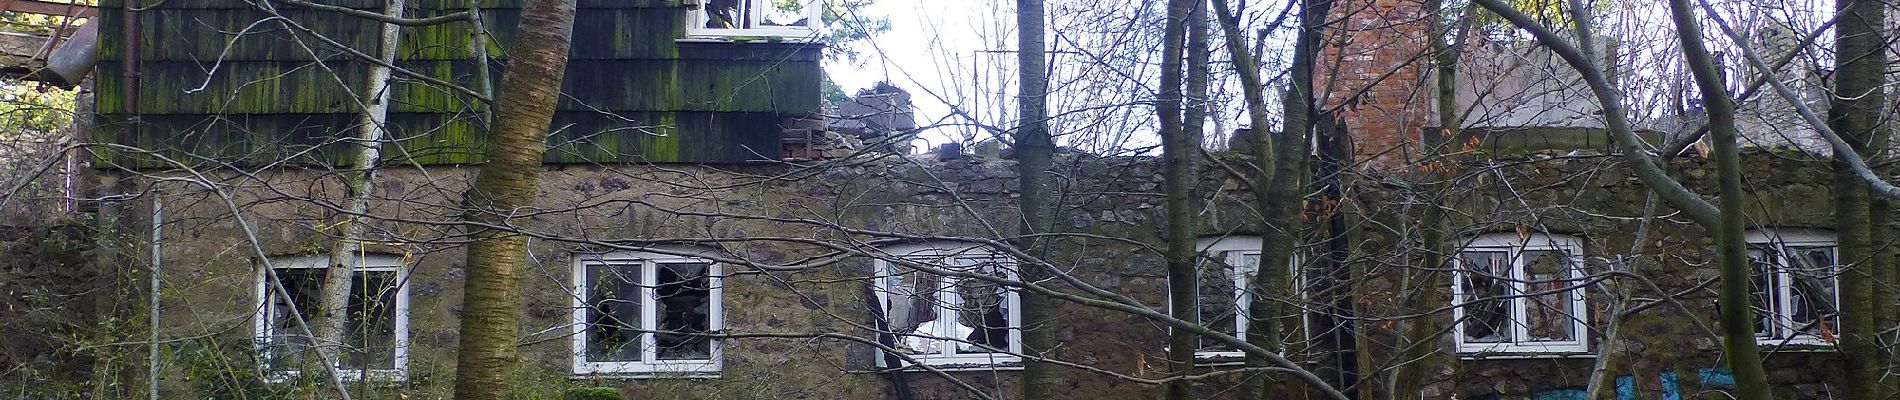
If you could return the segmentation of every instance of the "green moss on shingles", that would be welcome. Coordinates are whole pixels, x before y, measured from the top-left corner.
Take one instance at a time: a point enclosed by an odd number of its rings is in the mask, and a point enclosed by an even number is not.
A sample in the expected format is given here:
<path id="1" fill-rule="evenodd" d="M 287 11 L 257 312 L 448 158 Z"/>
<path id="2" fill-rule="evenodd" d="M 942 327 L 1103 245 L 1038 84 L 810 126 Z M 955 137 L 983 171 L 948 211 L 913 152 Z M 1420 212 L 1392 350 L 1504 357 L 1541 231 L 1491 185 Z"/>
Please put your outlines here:
<path id="1" fill-rule="evenodd" d="M 580 136 L 601 133 L 548 158 L 577 162 L 655 161 L 666 162 L 737 162 L 757 159 L 751 150 L 733 151 L 741 145 L 759 147 L 777 144 L 777 131 L 752 120 L 775 120 L 780 109 L 805 114 L 816 113 L 816 103 L 778 98 L 805 85 L 778 81 L 818 76 L 815 50 L 786 49 L 783 45 L 696 44 L 692 60 L 681 60 L 677 39 L 686 26 L 675 0 L 600 0 L 582 2 L 583 16 L 596 29 L 610 29 L 613 34 L 578 36 L 606 44 L 590 51 L 569 73 L 568 93 L 580 101 L 564 101 L 564 114 L 611 112 L 633 121 L 568 117 Z M 346 115 L 357 108 L 336 80 L 340 75 L 351 90 L 362 91 L 364 65 L 338 61 L 328 62 L 337 73 L 309 64 L 311 56 L 279 34 L 251 34 L 231 43 L 232 33 L 257 20 L 256 12 L 239 7 L 209 7 L 212 0 L 182 0 L 162 4 L 141 14 L 145 45 L 138 101 L 145 118 L 168 117 L 167 122 L 144 129 L 115 129 L 124 135 L 116 142 L 165 149 L 164 154 L 220 154 L 231 162 L 285 155 L 348 130 L 347 119 L 285 122 L 313 114 Z M 407 137 L 402 144 L 419 163 L 476 163 L 481 157 L 482 135 L 467 109 L 472 100 L 453 92 L 420 84 L 401 84 L 392 93 L 396 113 L 413 113 L 412 117 L 391 119 Z M 404 64 L 433 77 L 467 82 L 474 66 L 466 61 L 468 41 L 466 26 L 451 24 L 434 27 L 405 29 Z M 292 10 L 295 21 L 320 32 L 368 32 L 368 24 L 333 15 Z M 500 47 L 512 40 L 518 9 L 500 8 L 483 10 L 496 39 L 487 44 L 498 59 L 506 56 Z M 106 117 L 122 113 L 122 97 L 129 94 L 118 79 L 102 79 L 97 85 L 97 110 Z M 109 39 L 102 43 L 103 69 L 115 70 L 121 44 Z M 229 56 L 207 83 L 208 60 L 228 47 Z M 319 149 L 306 162 L 332 159 L 343 153 Z M 123 9 L 106 9 L 101 24 L 115 24 Z M 348 35 L 351 46 L 367 45 L 374 35 Z M 484 5 L 512 7 L 516 0 L 483 0 Z M 465 4 L 428 0 L 459 11 Z M 436 8 L 415 15 L 430 15 L 452 11 Z M 273 140 L 270 133 L 296 131 L 277 134 L 289 140 Z M 185 93 L 203 84 L 204 91 Z M 651 133 L 633 128 L 646 125 Z"/>
<path id="2" fill-rule="evenodd" d="M 661 116 L 658 126 L 654 129 L 656 134 L 643 134 L 648 140 L 649 145 L 642 149 L 642 155 L 647 161 L 662 162 L 681 161 L 680 150 L 683 135 L 681 131 L 677 114 L 673 113 L 666 113 Z"/>

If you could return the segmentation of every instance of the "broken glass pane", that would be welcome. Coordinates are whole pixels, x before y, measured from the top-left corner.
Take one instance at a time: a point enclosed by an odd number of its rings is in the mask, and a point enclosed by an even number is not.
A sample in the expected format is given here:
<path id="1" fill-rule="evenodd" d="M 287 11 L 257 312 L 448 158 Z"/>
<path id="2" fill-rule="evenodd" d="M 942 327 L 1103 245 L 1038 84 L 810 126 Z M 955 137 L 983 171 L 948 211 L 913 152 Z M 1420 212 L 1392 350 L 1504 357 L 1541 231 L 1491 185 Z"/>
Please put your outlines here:
<path id="1" fill-rule="evenodd" d="M 705 334 L 711 332 L 711 288 L 710 265 L 706 263 L 658 263 L 656 274 L 656 332 L 657 358 L 661 360 L 702 360 L 711 358 L 713 339 Z"/>
<path id="2" fill-rule="evenodd" d="M 396 299 L 399 282 L 395 271 L 366 271 L 356 273 L 352 278 L 340 357 L 339 367 L 352 370 L 395 368 L 396 335 L 395 327 Z M 266 285 L 271 294 L 268 307 L 272 336 L 268 338 L 265 352 L 266 364 L 274 370 L 295 370 L 301 368 L 313 342 L 302 325 L 297 323 L 298 316 L 307 322 L 319 317 L 321 287 L 328 270 L 323 268 L 281 268 L 275 272 L 285 291 L 280 293 L 274 285 Z"/>
<path id="3" fill-rule="evenodd" d="M 279 291 L 277 285 L 265 283 L 270 293 L 268 306 L 271 337 L 267 338 L 267 346 L 264 352 L 271 370 L 294 371 L 302 367 L 303 358 L 313 341 L 305 327 L 297 322 L 299 317 L 307 321 L 316 317 L 319 306 L 317 302 L 325 270 L 310 268 L 275 269 L 275 276 L 285 291 Z"/>
<path id="4" fill-rule="evenodd" d="M 396 296 L 398 292 L 398 274 L 393 271 L 368 271 L 356 273 L 351 282 L 351 294 L 344 346 L 347 351 L 343 365 L 350 369 L 394 369 L 396 343 L 395 330 Z"/>
<path id="5" fill-rule="evenodd" d="M 1465 296 L 1465 319 L 1463 325 L 1463 333 L 1466 341 L 1476 343 L 1506 343 L 1511 341 L 1511 319 L 1510 300 L 1505 297 L 1514 294 L 1509 280 L 1511 268 L 1509 253 L 1500 251 L 1466 251 L 1459 254 L 1459 263 L 1462 274 L 1461 289 Z"/>
<path id="6" fill-rule="evenodd" d="M 586 267 L 586 286 L 588 293 L 586 361 L 641 361 L 641 313 L 640 278 L 638 264 L 626 265 L 591 264 Z"/>
<path id="7" fill-rule="evenodd" d="M 1245 282 L 1237 283 L 1235 275 L 1237 271 L 1244 276 L 1250 276 L 1259 262 L 1259 254 L 1253 253 L 1233 256 L 1231 259 L 1218 254 L 1213 260 L 1204 260 L 1199 267 L 1201 275 L 1197 287 L 1197 311 L 1200 324 L 1214 331 L 1238 337 L 1238 325 L 1247 301 L 1240 288 L 1244 288 Z M 1199 338 L 1198 350 L 1212 352 L 1233 351 L 1232 347 L 1216 341 Z M 1229 260 L 1238 265 L 1228 265 Z"/>
<path id="8" fill-rule="evenodd" d="M 1005 350 L 1009 349 L 1009 333 L 1010 325 L 1008 319 L 1007 288 L 990 281 L 973 278 L 954 278 L 949 304 L 954 308 L 957 322 L 951 337 L 963 340 L 956 348 L 957 353 L 989 353 L 991 348 Z M 956 265 L 963 270 L 1001 278 L 1006 277 L 1005 265 L 996 258 L 959 258 Z"/>
<path id="9" fill-rule="evenodd" d="M 1775 252 L 1769 246 L 1751 245 L 1748 250 L 1748 256 L 1751 267 L 1751 274 L 1749 275 L 1751 312 L 1754 318 L 1755 331 L 1758 337 L 1770 337 L 1774 335 L 1776 315 L 1773 301 L 1776 296 L 1770 295 L 1774 289 L 1773 271 L 1775 270 L 1776 258 Z"/>
<path id="10" fill-rule="evenodd" d="M 889 323 L 888 329 L 900 336 L 900 348 L 912 354 L 937 354 L 942 352 L 942 342 L 937 326 L 938 304 L 938 280 L 936 276 L 923 273 L 911 268 L 892 263 L 886 277 L 886 313 Z M 915 258 L 908 261 L 930 264 L 942 261 L 935 258 Z"/>
<path id="11" fill-rule="evenodd" d="M 750 1 L 759 1 L 757 0 L 705 0 L 705 7 L 707 19 L 705 28 L 712 29 L 734 29 L 743 28 L 751 7 L 746 7 Z"/>
<path id="12" fill-rule="evenodd" d="M 1541 341 L 1569 341 L 1575 338 L 1575 327 L 1571 308 L 1573 296 L 1578 295 L 1577 290 L 1568 290 L 1532 296 L 1524 299 L 1530 303 L 1526 308 L 1530 340 Z M 1525 250 L 1519 255 L 1525 259 L 1525 270 L 1527 274 L 1526 293 L 1537 293 L 1560 290 L 1571 285 L 1571 271 L 1575 268 L 1566 252 L 1552 250 Z"/>
<path id="13" fill-rule="evenodd" d="M 760 27 L 803 27 L 807 26 L 809 15 L 805 11 L 807 6 L 817 0 L 753 0 L 765 2 L 766 8 L 759 23 Z"/>
<path id="14" fill-rule="evenodd" d="M 1837 298 L 1835 273 L 1834 248 L 1830 246 L 1791 246 L 1787 249 L 1791 254 L 1788 260 L 1793 264 L 1789 268 L 1788 275 L 1791 294 L 1789 299 L 1791 314 L 1791 327 L 1802 334 L 1819 335 L 1824 328 L 1829 332 L 1838 332 L 1834 319 L 1837 310 L 1835 302 Z"/>

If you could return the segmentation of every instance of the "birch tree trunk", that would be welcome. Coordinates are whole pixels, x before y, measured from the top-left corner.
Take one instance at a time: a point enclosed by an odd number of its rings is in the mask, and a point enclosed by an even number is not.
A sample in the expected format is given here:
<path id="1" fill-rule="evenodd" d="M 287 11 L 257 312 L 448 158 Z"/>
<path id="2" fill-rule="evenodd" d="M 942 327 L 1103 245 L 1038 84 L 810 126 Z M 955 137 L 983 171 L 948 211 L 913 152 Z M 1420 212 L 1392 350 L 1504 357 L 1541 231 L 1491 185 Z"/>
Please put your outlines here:
<path id="1" fill-rule="evenodd" d="M 361 264 L 362 240 L 368 226 L 360 221 L 367 208 L 374 186 L 375 173 L 380 161 L 380 142 L 385 139 L 391 71 L 381 64 L 394 65 L 402 27 L 394 24 L 383 23 L 380 31 L 377 56 L 381 63 L 369 66 L 367 84 L 357 96 L 363 103 L 356 119 L 358 134 L 354 142 L 355 153 L 347 170 L 340 174 L 346 186 L 346 198 L 342 206 L 344 213 L 338 217 L 337 225 L 342 231 L 336 244 L 331 248 L 328 267 L 320 290 L 319 311 L 315 323 L 317 351 L 329 353 L 319 360 L 347 360 L 346 356 L 333 350 L 350 348 L 349 344 L 344 343 L 348 321 L 348 305 L 353 289 L 350 285 L 356 269 Z M 401 19 L 406 0 L 387 0 L 382 14 Z"/>
<path id="2" fill-rule="evenodd" d="M 524 4 L 509 60 L 491 110 L 494 116 L 485 159 L 470 190 L 464 194 L 465 219 L 476 224 L 507 225 L 516 211 L 531 204 L 537 194 L 537 176 L 541 169 L 547 129 L 552 120 L 570 46 L 575 9 L 575 0 L 527 0 Z M 469 245 L 454 397 L 460 399 L 505 399 L 513 396 L 508 383 L 517 358 L 517 335 L 521 311 L 520 275 L 527 267 L 525 236 L 470 224 L 467 228 L 475 240 Z"/>

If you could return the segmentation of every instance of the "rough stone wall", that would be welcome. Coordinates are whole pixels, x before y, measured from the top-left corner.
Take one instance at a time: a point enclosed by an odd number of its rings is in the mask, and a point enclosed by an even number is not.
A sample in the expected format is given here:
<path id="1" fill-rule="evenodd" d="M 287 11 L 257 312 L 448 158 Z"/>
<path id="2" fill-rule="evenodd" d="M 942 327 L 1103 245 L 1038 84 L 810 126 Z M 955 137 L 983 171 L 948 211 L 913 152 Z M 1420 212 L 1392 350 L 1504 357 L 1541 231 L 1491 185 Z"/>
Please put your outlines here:
<path id="1" fill-rule="evenodd" d="M 525 276 L 521 392 L 554 394 L 573 386 L 613 386 L 631 398 L 888 398 L 887 377 L 870 373 L 873 349 L 846 341 L 808 338 L 742 338 L 725 341 L 724 368 L 718 379 L 622 379 L 570 376 L 569 315 L 573 256 L 639 240 L 698 243 L 732 259 L 769 268 L 728 265 L 725 289 L 726 332 L 736 334 L 823 332 L 870 337 L 864 286 L 871 264 L 863 257 L 834 258 L 820 244 L 860 250 L 900 235 L 1008 238 L 1014 229 L 1013 165 L 1006 161 L 967 156 L 952 160 L 891 158 L 823 167 L 670 165 L 550 166 L 541 179 L 541 199 L 525 222 L 534 262 Z M 265 255 L 311 255 L 327 248 L 340 187 L 324 170 L 269 170 L 250 174 L 213 174 L 231 192 L 243 222 L 214 194 L 172 182 L 157 188 L 166 208 L 165 336 L 188 339 L 169 348 L 165 391 L 178 399 L 222 394 L 210 383 L 247 379 L 249 346 L 258 260 L 242 228 L 253 230 Z M 370 250 L 411 259 L 409 380 L 383 390 L 418 398 L 444 398 L 450 381 L 464 263 L 459 231 L 451 222 L 473 169 L 462 167 L 390 168 L 379 176 L 370 214 L 380 216 Z M 1645 190 L 1614 157 L 1539 158 L 1474 162 L 1454 183 L 1457 234 L 1534 229 L 1580 236 L 1592 261 L 1630 253 Z M 1073 155 L 1061 162 L 1066 228 L 1080 234 L 1055 240 L 1051 264 L 1071 270 L 1084 282 L 1165 310 L 1159 178 L 1154 160 Z M 1695 328 L 1715 315 L 1706 241 L 1698 230 L 1661 208 L 1634 266 L 1689 309 L 1659 305 L 1629 319 L 1615 372 L 1631 376 L 1641 398 L 1660 397 L 1663 372 L 1675 372 L 1682 390 L 1699 389 L 1697 371 L 1718 364 L 1713 338 Z M 1387 181 L 1362 180 L 1352 196 L 1355 290 L 1366 393 L 1377 395 L 1396 333 L 1389 322 L 1403 259 L 1393 238 L 1408 206 Z M 1161 376 L 1166 327 L 1125 314 L 1063 303 L 1055 328 L 1063 344 L 1051 357 L 1150 379 Z M 1444 375 L 1429 395 L 1514 399 L 1585 386 L 1592 359 L 1574 357 L 1463 361 L 1462 373 Z M 1750 157 L 1751 221 L 1762 225 L 1826 227 L 1829 215 L 1806 202 L 1826 196 L 1825 167 L 1759 154 Z M 1783 351 L 1769 357 L 1778 387 L 1808 399 L 1824 393 L 1837 365 L 1827 353 Z M 1202 185 L 1207 232 L 1255 233 L 1244 185 L 1212 177 Z M 1078 369 L 1064 371 L 1075 398 L 1159 398 L 1160 388 Z M 1000 398 L 1014 396 L 1017 371 L 957 371 L 950 374 Z M 921 399 L 975 397 L 932 373 L 907 373 Z M 1692 188 L 1713 188 L 1713 176 L 1699 159 L 1676 165 Z M 1232 376 L 1199 385 L 1207 397 L 1234 397 Z M 1591 322 L 1600 329 L 1606 319 L 1593 291 Z M 1324 265 L 1306 256 L 1308 271 Z M 1430 286 L 1449 297 L 1445 282 Z"/>
<path id="2" fill-rule="evenodd" d="M 1594 357 L 1611 354 L 1610 375 L 1628 377 L 1636 399 L 1662 398 L 1669 391 L 1688 398 L 1722 398 L 1723 383 L 1703 384 L 1696 378 L 1707 372 L 1723 371 L 1718 338 L 1713 333 L 1717 311 L 1713 243 L 1706 233 L 1659 202 L 1642 243 L 1637 243 L 1648 193 L 1616 156 L 1560 157 L 1541 155 L 1509 160 L 1489 160 L 1466 164 L 1463 173 L 1452 175 L 1447 201 L 1454 238 L 1493 232 L 1544 232 L 1581 238 L 1587 271 L 1598 274 L 1620 265 L 1656 286 L 1629 279 L 1607 281 L 1587 291 L 1591 348 L 1595 356 L 1463 358 L 1457 371 L 1443 370 L 1426 396 L 1435 399 L 1455 392 L 1462 398 L 1534 399 L 1587 387 Z M 1813 200 L 1829 198 L 1825 161 L 1800 161 L 1804 156 L 1787 153 L 1748 154 L 1744 174 L 1749 189 L 1746 218 L 1753 227 L 1830 229 L 1833 215 L 1824 207 L 1812 207 Z M 1391 230 L 1406 223 L 1392 206 L 1402 204 L 1392 189 L 1375 180 L 1360 183 L 1355 275 L 1368 277 L 1355 287 L 1362 316 L 1376 322 L 1406 315 L 1396 304 L 1402 270 Z M 1838 360 L 1828 348 L 1773 347 L 1766 358 L 1778 395 L 1784 398 L 1828 398 L 1828 383 L 1838 382 Z M 1676 301 L 1657 304 L 1625 317 L 1618 342 L 1603 344 L 1609 317 L 1609 288 L 1630 290 L 1634 304 L 1672 296 Z M 1391 367 L 1398 331 L 1361 326 L 1364 367 L 1374 371 Z M 1716 184 L 1712 163 L 1702 159 L 1684 159 L 1671 166 L 1686 185 L 1711 198 Z M 1438 342 L 1442 352 L 1456 352 L 1449 330 Z M 1437 318 L 1448 331 L 1453 322 L 1448 311 Z M 1449 301 L 1449 281 L 1434 287 Z"/>

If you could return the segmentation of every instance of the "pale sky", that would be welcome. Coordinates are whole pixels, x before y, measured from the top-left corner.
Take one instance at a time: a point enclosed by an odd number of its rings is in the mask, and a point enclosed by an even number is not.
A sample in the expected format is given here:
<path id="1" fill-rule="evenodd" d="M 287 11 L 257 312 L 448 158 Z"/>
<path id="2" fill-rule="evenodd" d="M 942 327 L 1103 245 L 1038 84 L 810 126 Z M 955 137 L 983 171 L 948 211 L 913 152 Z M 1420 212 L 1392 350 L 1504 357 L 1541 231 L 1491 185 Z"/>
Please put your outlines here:
<path id="1" fill-rule="evenodd" d="M 888 81 L 911 92 L 920 126 L 929 125 L 945 119 L 952 111 L 949 102 L 969 107 L 974 88 L 970 78 L 973 67 L 982 67 L 984 75 L 994 75 L 1001 69 L 1013 75 L 1014 55 L 1003 53 L 982 53 L 983 50 L 1005 50 L 1014 48 L 1013 23 L 1013 1 L 978 0 L 956 1 L 882 0 L 861 11 L 866 18 L 889 18 L 891 30 L 864 43 L 853 44 L 863 57 L 857 66 L 839 62 L 826 65 L 833 79 L 848 95 L 881 81 Z M 955 132 L 947 127 L 923 134 L 932 146 L 946 142 L 954 135 L 975 134 L 973 130 Z M 996 88 L 995 82 L 987 82 L 987 88 Z"/>

